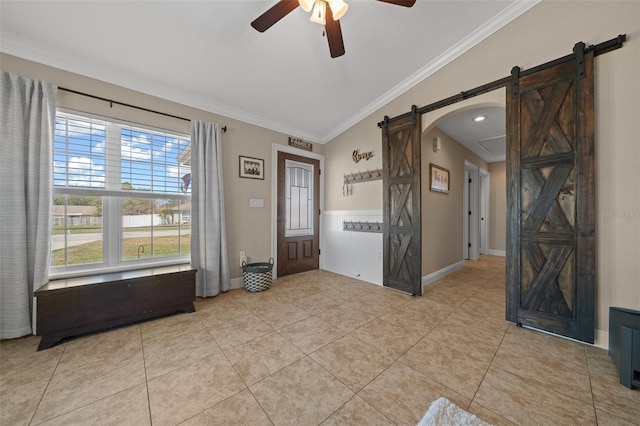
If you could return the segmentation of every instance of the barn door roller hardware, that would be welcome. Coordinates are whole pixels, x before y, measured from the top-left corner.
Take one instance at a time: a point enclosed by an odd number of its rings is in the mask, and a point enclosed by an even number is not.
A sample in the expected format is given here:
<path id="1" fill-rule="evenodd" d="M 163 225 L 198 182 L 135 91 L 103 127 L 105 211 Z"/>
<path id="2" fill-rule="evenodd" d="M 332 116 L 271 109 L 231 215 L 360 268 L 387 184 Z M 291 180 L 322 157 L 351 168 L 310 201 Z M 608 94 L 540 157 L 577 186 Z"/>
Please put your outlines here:
<path id="1" fill-rule="evenodd" d="M 392 118 L 385 116 L 383 121 L 379 122 L 378 126 L 384 129 L 386 134 L 390 122 L 418 114 L 423 114 L 494 90 L 508 85 L 513 83 L 513 69 L 511 75 L 460 93 L 433 103 L 417 108 L 412 107 L 411 111 Z M 626 34 L 620 34 L 617 37 L 601 43 L 587 47 L 582 50 L 582 55 L 593 50 L 595 57 L 609 52 L 621 48 L 626 40 Z M 576 52 L 574 47 L 574 53 L 565 56 L 526 70 L 522 70 L 518 67 L 514 67 L 518 72 L 519 77 L 523 77 L 546 68 L 551 67 L 560 63 L 576 60 Z M 576 46 L 580 44 L 585 45 L 580 41 Z"/>

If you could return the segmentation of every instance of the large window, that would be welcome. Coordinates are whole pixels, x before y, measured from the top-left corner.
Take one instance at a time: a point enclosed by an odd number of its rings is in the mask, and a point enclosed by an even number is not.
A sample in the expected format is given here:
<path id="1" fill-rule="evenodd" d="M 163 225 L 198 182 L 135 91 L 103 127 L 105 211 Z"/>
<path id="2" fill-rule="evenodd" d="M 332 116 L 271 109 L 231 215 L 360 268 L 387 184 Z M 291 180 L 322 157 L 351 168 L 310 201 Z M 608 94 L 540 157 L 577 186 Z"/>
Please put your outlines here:
<path id="1" fill-rule="evenodd" d="M 51 239 L 52 261 L 52 276 L 80 272 L 124 269 L 149 265 L 184 262 L 190 260 L 190 220 L 191 206 L 190 141 L 188 136 L 128 123 L 57 111 L 53 161 L 53 229 Z"/>

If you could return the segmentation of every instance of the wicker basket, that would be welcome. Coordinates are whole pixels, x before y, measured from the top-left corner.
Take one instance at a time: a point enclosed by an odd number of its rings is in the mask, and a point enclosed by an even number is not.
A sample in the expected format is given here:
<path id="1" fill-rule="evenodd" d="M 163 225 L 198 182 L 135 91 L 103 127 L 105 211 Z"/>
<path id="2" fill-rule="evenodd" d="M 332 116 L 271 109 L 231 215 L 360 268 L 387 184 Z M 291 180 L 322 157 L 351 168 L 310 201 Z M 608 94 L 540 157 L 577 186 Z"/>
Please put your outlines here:
<path id="1" fill-rule="evenodd" d="M 243 276 L 244 286 L 246 290 L 253 292 L 263 291 L 268 289 L 271 285 L 272 281 L 272 269 L 274 262 L 272 257 L 269 262 L 263 262 L 247 264 L 243 262 Z"/>

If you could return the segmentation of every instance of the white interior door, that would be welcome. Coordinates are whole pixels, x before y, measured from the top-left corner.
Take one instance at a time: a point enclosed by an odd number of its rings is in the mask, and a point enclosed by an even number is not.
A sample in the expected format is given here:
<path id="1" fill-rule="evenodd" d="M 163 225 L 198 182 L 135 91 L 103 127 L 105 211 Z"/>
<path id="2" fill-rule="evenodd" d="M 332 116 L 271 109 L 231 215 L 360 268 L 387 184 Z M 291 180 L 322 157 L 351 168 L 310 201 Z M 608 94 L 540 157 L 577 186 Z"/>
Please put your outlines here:
<path id="1" fill-rule="evenodd" d="M 465 159 L 465 178 L 463 196 L 463 233 L 465 237 L 463 243 L 463 248 L 465 255 L 464 259 L 475 260 L 479 259 L 480 249 L 480 223 L 479 184 L 479 167 Z"/>
<path id="2" fill-rule="evenodd" d="M 490 180 L 489 172 L 483 169 L 479 169 L 480 179 L 479 197 L 480 205 L 480 254 L 485 255 L 489 255 L 489 214 Z"/>
<path id="3" fill-rule="evenodd" d="M 465 170 L 464 173 L 463 198 L 463 259 L 469 259 L 469 178 L 469 171 Z"/>

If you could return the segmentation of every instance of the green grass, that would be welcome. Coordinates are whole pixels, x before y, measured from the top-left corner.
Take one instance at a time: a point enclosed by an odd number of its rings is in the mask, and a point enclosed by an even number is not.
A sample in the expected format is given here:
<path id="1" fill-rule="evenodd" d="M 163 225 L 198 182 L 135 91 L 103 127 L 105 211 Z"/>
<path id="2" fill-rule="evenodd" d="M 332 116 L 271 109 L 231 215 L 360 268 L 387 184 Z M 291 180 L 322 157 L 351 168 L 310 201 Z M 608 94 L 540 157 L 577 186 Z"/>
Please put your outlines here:
<path id="1" fill-rule="evenodd" d="M 69 234 L 77 234 L 98 233 L 102 232 L 102 225 L 70 225 L 66 228 L 69 232 Z M 61 235 L 65 234 L 65 227 L 60 225 L 53 226 L 53 235 Z"/>
<path id="2" fill-rule="evenodd" d="M 103 261 L 102 241 L 96 241 L 67 248 L 68 258 L 68 265 L 99 263 Z M 190 253 L 190 235 L 185 235 L 181 237 L 181 245 L 182 253 L 178 253 L 178 236 L 171 236 L 155 237 L 153 248 L 154 250 L 153 257 L 159 257 Z M 151 239 L 147 237 L 141 238 L 127 238 L 124 240 L 123 255 L 124 260 L 138 259 L 138 248 L 140 245 L 144 246 L 144 253 L 140 252 L 140 258 L 151 258 Z M 52 251 L 52 266 L 65 266 L 64 261 L 64 249 L 60 249 Z"/>

